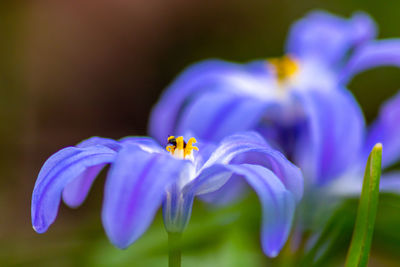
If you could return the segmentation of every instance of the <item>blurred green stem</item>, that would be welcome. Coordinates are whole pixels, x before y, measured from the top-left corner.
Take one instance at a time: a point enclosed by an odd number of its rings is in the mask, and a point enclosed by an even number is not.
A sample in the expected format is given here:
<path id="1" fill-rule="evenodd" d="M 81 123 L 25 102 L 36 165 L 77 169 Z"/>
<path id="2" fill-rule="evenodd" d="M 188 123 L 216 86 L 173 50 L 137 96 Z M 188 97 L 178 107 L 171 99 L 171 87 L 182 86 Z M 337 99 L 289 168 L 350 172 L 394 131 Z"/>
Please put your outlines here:
<path id="1" fill-rule="evenodd" d="M 181 265 L 181 246 L 180 248 L 181 233 L 170 233 L 169 231 L 168 235 L 168 239 L 169 261 L 169 267 L 180 267 Z"/>

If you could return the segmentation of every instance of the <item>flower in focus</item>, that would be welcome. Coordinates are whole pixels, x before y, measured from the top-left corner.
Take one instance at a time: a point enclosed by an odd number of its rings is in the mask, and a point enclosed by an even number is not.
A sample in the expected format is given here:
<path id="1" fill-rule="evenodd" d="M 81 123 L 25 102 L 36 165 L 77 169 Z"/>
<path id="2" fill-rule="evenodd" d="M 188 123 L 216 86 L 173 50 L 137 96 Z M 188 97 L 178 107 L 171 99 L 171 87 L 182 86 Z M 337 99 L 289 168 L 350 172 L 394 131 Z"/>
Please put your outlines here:
<path id="1" fill-rule="evenodd" d="M 170 233 L 183 232 L 189 220 L 194 197 L 216 192 L 231 179 L 244 179 L 257 194 L 262 205 L 262 226 L 261 241 L 264 253 L 270 256 L 276 256 L 287 239 L 291 228 L 296 203 L 301 199 L 303 191 L 303 180 L 300 170 L 286 159 L 281 153 L 273 149 L 256 133 L 247 132 L 226 137 L 218 145 L 199 142 L 197 147 L 195 138 L 189 138 L 186 143 L 182 136 L 178 137 L 170 136 L 165 150 L 151 138 L 139 137 L 128 137 L 118 141 L 96 137 L 86 140 L 75 146 L 62 149 L 50 157 L 43 166 L 37 178 L 32 197 L 32 223 L 36 232 L 44 233 L 56 218 L 61 197 L 68 206 L 75 207 L 83 203 L 95 178 L 106 164 L 111 164 L 106 181 L 102 212 L 102 221 L 106 234 L 114 245 L 120 248 L 127 247 L 143 234 L 151 223 L 158 208 L 162 205 L 165 229 Z"/>
<path id="2" fill-rule="evenodd" d="M 250 129 L 258 132 L 301 168 L 309 185 L 325 185 L 336 178 L 358 161 L 365 142 L 365 122 L 359 106 L 352 95 L 346 88 L 348 81 L 359 72 L 381 65 L 400 65 L 400 41 L 396 39 L 390 40 L 373 40 L 376 35 L 376 27 L 370 17 L 363 13 L 356 13 L 349 20 L 320 11 L 311 13 L 294 24 L 291 28 L 286 47 L 287 55 L 282 58 L 256 61 L 245 64 L 238 64 L 217 60 L 211 60 L 199 63 L 191 67 L 175 80 L 162 96 L 153 110 L 149 127 L 150 134 L 159 140 L 169 132 L 181 133 L 185 130 L 189 130 L 201 138 L 217 141 L 230 134 Z"/>

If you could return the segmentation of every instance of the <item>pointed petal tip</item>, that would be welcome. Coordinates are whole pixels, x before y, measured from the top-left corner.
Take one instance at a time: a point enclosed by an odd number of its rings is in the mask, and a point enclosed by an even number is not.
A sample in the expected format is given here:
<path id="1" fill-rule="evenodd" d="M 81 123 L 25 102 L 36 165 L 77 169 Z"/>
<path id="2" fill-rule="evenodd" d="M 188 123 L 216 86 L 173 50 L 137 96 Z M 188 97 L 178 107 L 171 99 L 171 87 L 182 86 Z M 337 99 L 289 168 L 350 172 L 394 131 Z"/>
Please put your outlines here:
<path id="1" fill-rule="evenodd" d="M 111 241 L 112 244 L 116 247 L 121 250 L 126 250 L 131 244 L 132 243 L 123 242 L 119 242 Z"/>
<path id="2" fill-rule="evenodd" d="M 68 207 L 72 209 L 76 209 L 80 207 L 82 204 L 83 203 L 77 203 L 69 202 L 64 199 L 63 200 L 64 204 L 68 206 Z"/>
<path id="3" fill-rule="evenodd" d="M 125 250 L 139 238 L 135 238 L 130 240 L 125 236 L 127 235 L 122 236 L 115 233 L 113 234 L 105 228 L 105 231 L 108 238 L 111 244 L 117 248 L 121 250 Z"/>
<path id="4" fill-rule="evenodd" d="M 33 230 L 39 234 L 45 233 L 47 231 L 48 227 L 38 226 L 32 225 Z"/>
<path id="5" fill-rule="evenodd" d="M 127 248 L 130 245 L 126 239 L 127 238 L 122 238 L 117 235 L 108 229 L 108 227 L 104 224 L 104 220 L 103 222 L 103 226 L 107 237 L 111 244 L 117 248 L 122 250 Z"/>
<path id="6" fill-rule="evenodd" d="M 270 251 L 266 251 L 265 253 L 268 257 L 273 258 L 277 257 L 279 253 L 279 251 L 277 250 L 272 250 Z"/>

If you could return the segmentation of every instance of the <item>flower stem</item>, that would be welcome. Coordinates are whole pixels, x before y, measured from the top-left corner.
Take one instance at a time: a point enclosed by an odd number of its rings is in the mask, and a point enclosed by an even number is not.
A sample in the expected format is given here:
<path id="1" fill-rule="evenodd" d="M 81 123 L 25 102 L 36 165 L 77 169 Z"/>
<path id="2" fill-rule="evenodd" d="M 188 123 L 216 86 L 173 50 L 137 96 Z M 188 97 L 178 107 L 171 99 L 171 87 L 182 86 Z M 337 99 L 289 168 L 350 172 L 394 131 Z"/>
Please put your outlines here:
<path id="1" fill-rule="evenodd" d="M 169 232 L 168 235 L 168 240 L 169 260 L 169 267 L 181 267 L 181 246 L 180 248 L 181 233 L 173 233 Z"/>

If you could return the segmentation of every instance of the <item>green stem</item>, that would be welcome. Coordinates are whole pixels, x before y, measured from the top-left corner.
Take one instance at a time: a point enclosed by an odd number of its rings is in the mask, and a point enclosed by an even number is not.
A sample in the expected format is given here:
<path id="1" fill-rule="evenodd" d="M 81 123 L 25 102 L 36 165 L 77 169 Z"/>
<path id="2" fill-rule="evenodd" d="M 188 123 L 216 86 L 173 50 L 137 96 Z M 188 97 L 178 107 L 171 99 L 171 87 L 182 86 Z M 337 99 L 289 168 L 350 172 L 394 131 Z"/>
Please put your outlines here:
<path id="1" fill-rule="evenodd" d="M 354 228 L 352 240 L 348 252 L 345 265 L 346 267 L 361 266 L 367 266 L 369 257 L 372 240 L 374 229 L 374 225 L 376 217 L 379 198 L 379 187 L 381 172 L 382 148 L 382 144 L 376 144 L 369 155 L 365 172 L 364 180 L 358 208 L 355 226 Z"/>
<path id="2" fill-rule="evenodd" d="M 168 240 L 169 260 L 169 267 L 181 267 L 181 246 L 180 248 L 181 233 L 168 233 Z"/>

